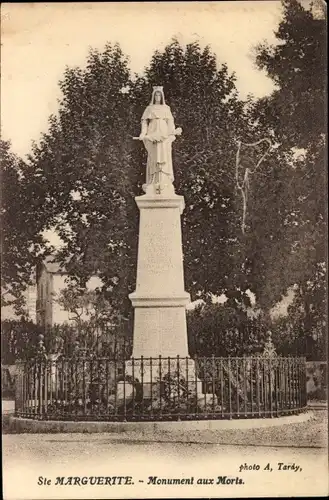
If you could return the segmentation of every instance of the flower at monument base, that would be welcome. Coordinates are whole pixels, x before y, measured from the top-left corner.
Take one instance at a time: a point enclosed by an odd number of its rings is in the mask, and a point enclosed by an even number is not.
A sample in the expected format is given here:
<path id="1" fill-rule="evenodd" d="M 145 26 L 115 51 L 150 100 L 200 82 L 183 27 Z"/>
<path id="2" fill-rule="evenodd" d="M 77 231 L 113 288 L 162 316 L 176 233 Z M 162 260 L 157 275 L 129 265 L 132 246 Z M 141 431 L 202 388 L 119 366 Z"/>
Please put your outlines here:
<path id="1" fill-rule="evenodd" d="M 210 394 L 203 394 L 202 396 L 201 394 L 197 401 L 197 405 L 200 410 L 205 411 L 213 412 L 214 407 L 217 405 L 217 399 L 216 395 Z"/>
<path id="2" fill-rule="evenodd" d="M 154 411 L 164 410 L 166 407 L 166 402 L 162 399 L 154 399 L 151 403 L 148 409 Z"/>

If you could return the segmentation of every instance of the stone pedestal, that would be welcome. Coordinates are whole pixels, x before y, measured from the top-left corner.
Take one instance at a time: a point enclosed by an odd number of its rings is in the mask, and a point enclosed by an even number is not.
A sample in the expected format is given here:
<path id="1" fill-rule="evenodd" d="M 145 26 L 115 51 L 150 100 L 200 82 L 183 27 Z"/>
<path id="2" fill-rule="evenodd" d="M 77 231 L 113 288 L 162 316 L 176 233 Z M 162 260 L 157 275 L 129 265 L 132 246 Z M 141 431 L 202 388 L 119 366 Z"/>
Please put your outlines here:
<path id="1" fill-rule="evenodd" d="M 163 193 L 152 195 L 146 194 L 135 199 L 140 211 L 140 222 L 136 290 L 129 296 L 135 311 L 134 322 L 133 357 L 156 357 L 160 355 L 164 357 L 188 357 L 188 349 L 186 323 L 186 306 L 190 299 L 189 294 L 184 291 L 183 259 L 180 216 L 184 208 L 184 198 L 173 193 L 169 195 Z"/>
<path id="2" fill-rule="evenodd" d="M 168 373 L 174 373 L 177 366 L 177 355 L 180 359 L 181 375 L 187 378 L 201 390 L 201 383 L 196 378 L 194 361 L 189 358 L 186 322 L 186 306 L 190 301 L 190 296 L 184 289 L 183 256 L 182 247 L 181 224 L 180 218 L 184 208 L 184 198 L 174 193 L 173 189 L 162 190 L 159 194 L 150 189 L 146 194 L 135 198 L 137 204 L 140 211 L 140 221 L 136 289 L 130 296 L 134 309 L 133 366 L 131 360 L 126 363 L 126 373 L 137 378 L 144 383 L 150 383 L 158 377 L 162 377 Z M 151 363 L 145 359 L 141 362 L 141 358 L 154 358 Z M 159 356 L 163 357 L 160 364 L 158 360 Z"/>

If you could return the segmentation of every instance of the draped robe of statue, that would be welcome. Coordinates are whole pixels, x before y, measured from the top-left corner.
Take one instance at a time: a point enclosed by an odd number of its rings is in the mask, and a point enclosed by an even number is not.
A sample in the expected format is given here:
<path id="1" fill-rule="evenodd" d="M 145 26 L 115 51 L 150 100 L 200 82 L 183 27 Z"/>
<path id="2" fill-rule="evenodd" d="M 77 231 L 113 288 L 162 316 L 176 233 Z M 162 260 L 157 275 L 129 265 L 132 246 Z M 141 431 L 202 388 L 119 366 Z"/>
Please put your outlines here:
<path id="1" fill-rule="evenodd" d="M 172 160 L 172 143 L 175 139 L 175 126 L 173 117 L 169 106 L 165 104 L 163 91 L 155 88 L 152 95 L 151 103 L 145 110 L 142 116 L 142 128 L 140 136 L 148 153 L 146 173 L 146 185 L 162 183 L 172 184 L 174 178 Z M 154 97 L 156 92 L 160 92 L 162 97 L 162 104 L 155 104 Z"/>

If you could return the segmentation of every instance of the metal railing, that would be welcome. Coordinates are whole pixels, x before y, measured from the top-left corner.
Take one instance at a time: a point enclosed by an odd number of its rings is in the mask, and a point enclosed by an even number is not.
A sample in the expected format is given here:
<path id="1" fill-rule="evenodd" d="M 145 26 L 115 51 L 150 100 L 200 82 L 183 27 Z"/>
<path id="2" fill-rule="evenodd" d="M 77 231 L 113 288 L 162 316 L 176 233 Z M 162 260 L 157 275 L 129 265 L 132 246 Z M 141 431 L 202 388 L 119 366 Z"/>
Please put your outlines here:
<path id="1" fill-rule="evenodd" d="M 41 357 L 20 365 L 16 387 L 16 416 L 42 420 L 68 420 L 145 421 L 256 418 L 273 417 L 303 411 L 307 406 L 306 385 L 306 362 L 304 358 L 258 357 L 223 358 L 213 357 L 178 358 L 132 358 L 128 360 L 83 357 L 61 358 L 52 361 Z"/>

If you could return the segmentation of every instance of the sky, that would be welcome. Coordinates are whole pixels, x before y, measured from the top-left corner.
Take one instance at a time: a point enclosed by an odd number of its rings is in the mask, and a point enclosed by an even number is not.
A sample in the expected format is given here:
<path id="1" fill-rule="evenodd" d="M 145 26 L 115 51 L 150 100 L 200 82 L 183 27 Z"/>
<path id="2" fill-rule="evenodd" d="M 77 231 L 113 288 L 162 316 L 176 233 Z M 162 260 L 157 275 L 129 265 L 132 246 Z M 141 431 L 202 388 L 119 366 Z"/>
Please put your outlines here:
<path id="1" fill-rule="evenodd" d="M 266 40 L 271 43 L 275 42 L 274 32 L 280 22 L 282 10 L 280 1 L 263 1 L 195 2 L 81 3 L 58 3 L 2 4 L 1 13 L 2 38 L 1 117 L 2 139 L 11 140 L 13 151 L 23 157 L 29 152 L 32 140 L 38 141 L 41 133 L 47 131 L 49 114 L 57 112 L 60 95 L 58 84 L 66 66 L 84 66 L 90 47 L 102 49 L 107 41 L 118 42 L 129 57 L 132 71 L 141 72 L 148 64 L 155 49 L 163 49 L 174 36 L 183 44 L 198 39 L 202 47 L 208 43 L 220 62 L 227 62 L 230 72 L 235 72 L 237 77 L 237 87 L 242 98 L 251 93 L 258 97 L 268 94 L 273 90 L 273 84 L 264 73 L 256 69 L 252 55 L 253 49 L 257 44 Z"/>

